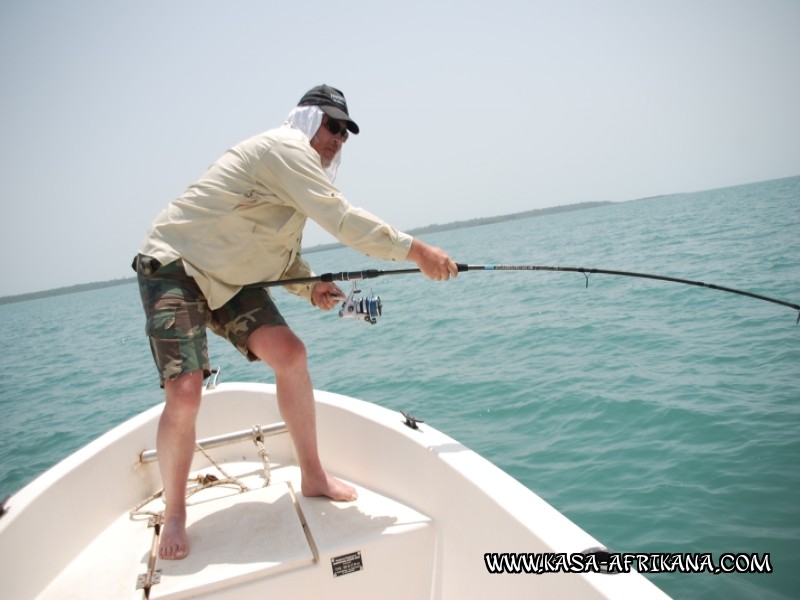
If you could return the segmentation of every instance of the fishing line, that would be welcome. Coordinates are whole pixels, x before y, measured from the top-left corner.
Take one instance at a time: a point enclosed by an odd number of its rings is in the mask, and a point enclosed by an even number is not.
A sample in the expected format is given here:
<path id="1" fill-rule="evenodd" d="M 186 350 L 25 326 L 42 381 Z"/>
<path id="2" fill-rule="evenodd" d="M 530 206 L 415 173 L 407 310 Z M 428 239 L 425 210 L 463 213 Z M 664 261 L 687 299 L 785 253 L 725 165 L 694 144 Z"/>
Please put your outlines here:
<path id="1" fill-rule="evenodd" d="M 493 264 L 473 265 L 457 263 L 458 271 L 541 271 L 582 273 L 585 277 L 587 289 L 590 274 L 598 274 L 655 280 L 707 288 L 740 295 L 784 306 L 799 311 L 796 323 L 800 323 L 800 305 L 779 299 L 747 291 L 704 282 L 662 275 L 636 272 L 579 267 L 535 265 L 497 265 Z M 421 273 L 419 268 L 388 270 L 369 269 L 358 271 L 346 271 L 335 273 L 327 273 L 315 276 L 258 283 L 245 286 L 249 288 L 258 287 L 268 287 L 319 282 L 349 281 L 353 282 L 385 276 Z M 372 296 L 365 299 L 357 299 L 354 294 L 359 292 L 354 284 L 353 289 L 344 304 L 340 316 L 353 316 L 374 323 L 380 314 L 381 305 L 380 298 Z"/>

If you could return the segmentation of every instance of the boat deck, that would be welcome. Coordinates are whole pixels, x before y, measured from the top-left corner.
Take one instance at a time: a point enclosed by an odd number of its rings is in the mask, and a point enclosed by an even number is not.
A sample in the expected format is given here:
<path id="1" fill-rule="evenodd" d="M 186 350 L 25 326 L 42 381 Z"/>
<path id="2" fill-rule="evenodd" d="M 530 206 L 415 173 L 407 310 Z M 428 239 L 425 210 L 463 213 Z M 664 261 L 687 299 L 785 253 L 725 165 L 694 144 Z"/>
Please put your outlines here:
<path id="1" fill-rule="evenodd" d="M 430 597 L 432 587 L 436 540 L 432 520 L 411 508 L 363 487 L 357 486 L 359 497 L 355 502 L 337 503 L 324 498 L 307 498 L 294 491 L 300 489 L 300 470 L 293 465 L 273 469 L 270 486 L 263 488 L 263 479 L 256 474 L 253 463 L 225 464 L 225 470 L 240 478 L 250 489 L 243 494 L 237 486 L 219 486 L 205 489 L 190 497 L 187 512 L 187 528 L 192 546 L 190 555 L 181 561 L 162 561 L 156 557 L 156 529 L 146 516 L 122 515 L 77 556 L 39 598 L 85 597 L 87 590 L 94 597 L 126 599 L 231 598 L 258 591 L 268 580 L 270 594 L 288 595 L 302 588 L 305 594 L 329 594 L 335 585 L 337 597 L 362 597 L 361 590 L 382 589 L 384 598 Z M 161 500 L 156 500 L 142 510 L 161 510 Z M 148 571 L 152 573 L 152 586 L 145 590 Z"/>
<path id="2" fill-rule="evenodd" d="M 409 600 L 454 600 L 496 598 L 662 599 L 666 596 L 639 573 L 542 573 L 532 577 L 496 574 L 484 563 L 487 553 L 572 555 L 600 545 L 598 541 L 506 473 L 429 425 L 412 430 L 398 414 L 380 406 L 326 392 L 315 392 L 320 453 L 330 473 L 357 487 L 358 501 L 338 503 L 325 498 L 304 498 L 300 492 L 300 476 L 292 443 L 280 421 L 275 385 L 236 383 L 206 392 L 197 426 L 199 451 L 193 456 L 192 477 L 236 477 L 245 489 L 227 482 L 192 493 L 188 501 L 189 558 L 179 561 L 160 561 L 157 556 L 157 526 L 144 513 L 129 513 L 162 485 L 155 452 L 151 449 L 164 405 L 154 406 L 72 454 L 12 497 L 0 522 L 0 561 L 6 598 L 23 599 L 102 598 L 115 600 L 185 598 L 223 599 L 260 598 L 303 598 Z M 157 514 L 164 508 L 160 498 L 140 508 Z M 271 478 L 263 473 L 269 462 Z"/>

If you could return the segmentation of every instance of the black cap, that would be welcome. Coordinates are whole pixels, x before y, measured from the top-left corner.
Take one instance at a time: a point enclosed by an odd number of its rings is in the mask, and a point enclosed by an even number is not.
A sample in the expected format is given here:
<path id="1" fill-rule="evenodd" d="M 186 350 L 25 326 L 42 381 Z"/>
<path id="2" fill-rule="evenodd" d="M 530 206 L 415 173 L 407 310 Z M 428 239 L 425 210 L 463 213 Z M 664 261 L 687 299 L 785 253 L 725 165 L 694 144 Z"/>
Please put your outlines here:
<path id="1" fill-rule="evenodd" d="M 347 129 L 354 134 L 359 134 L 359 126 L 350 118 L 345 98 L 341 91 L 328 85 L 323 84 L 315 87 L 308 91 L 299 101 L 298 106 L 308 106 L 306 105 L 318 106 L 330 117 L 347 123 Z"/>

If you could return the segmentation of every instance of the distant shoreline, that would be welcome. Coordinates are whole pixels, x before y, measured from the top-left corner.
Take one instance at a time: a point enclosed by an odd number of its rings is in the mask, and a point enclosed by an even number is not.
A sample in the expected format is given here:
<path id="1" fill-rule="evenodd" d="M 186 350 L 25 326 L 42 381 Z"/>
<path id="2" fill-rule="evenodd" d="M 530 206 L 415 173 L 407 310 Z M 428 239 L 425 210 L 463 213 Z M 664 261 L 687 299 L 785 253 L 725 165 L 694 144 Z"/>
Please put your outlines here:
<path id="1" fill-rule="evenodd" d="M 610 201 L 595 201 L 531 210 L 493 217 L 479 218 L 442 224 L 437 224 L 406 230 L 410 234 L 416 236 L 485 225 L 514 220 L 530 218 L 554 214 L 588 209 L 615 204 Z M 0 297 L 0 305 L 92 290 L 132 283 L 136 281 L 136 276 L 132 277 L 60 287 L 48 290 Z M 329 243 L 303 248 L 302 253 L 306 254 L 325 251 L 342 247 L 341 243 Z"/>

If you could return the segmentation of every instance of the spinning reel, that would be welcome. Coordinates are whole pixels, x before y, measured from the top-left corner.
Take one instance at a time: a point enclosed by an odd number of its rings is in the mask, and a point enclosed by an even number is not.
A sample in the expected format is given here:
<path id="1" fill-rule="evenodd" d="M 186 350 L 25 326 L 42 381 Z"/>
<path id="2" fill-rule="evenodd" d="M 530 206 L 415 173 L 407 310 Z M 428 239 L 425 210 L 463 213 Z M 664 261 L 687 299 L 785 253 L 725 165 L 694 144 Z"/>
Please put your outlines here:
<path id="1" fill-rule="evenodd" d="M 360 294 L 361 290 L 357 289 L 356 281 L 353 281 L 353 287 L 339 310 L 339 318 L 352 318 L 356 320 L 362 320 L 373 324 L 377 324 L 377 317 L 381 316 L 382 312 L 382 303 L 380 297 L 374 296 L 371 290 L 369 296 L 363 297 L 357 297 L 356 294 Z"/>

